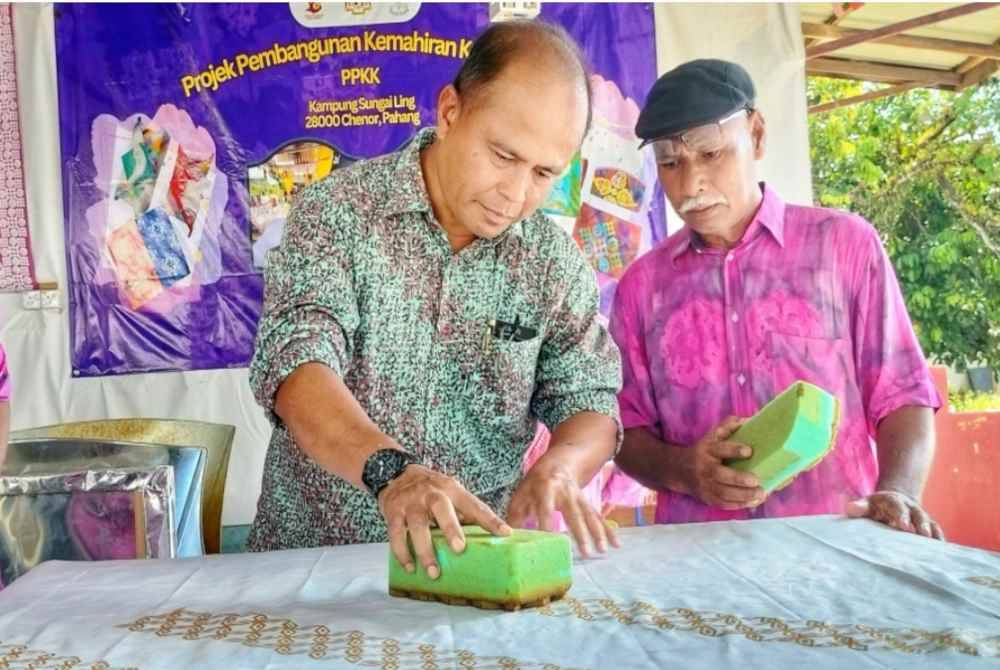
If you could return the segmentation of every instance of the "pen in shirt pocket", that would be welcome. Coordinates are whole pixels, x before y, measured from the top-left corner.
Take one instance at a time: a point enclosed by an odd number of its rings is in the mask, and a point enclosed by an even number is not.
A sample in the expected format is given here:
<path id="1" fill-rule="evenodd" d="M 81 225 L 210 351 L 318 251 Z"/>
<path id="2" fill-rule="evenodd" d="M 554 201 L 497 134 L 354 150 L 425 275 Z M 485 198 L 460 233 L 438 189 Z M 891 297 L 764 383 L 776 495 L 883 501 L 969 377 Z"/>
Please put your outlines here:
<path id="1" fill-rule="evenodd" d="M 532 339 L 537 336 L 537 330 L 521 324 L 520 315 L 517 315 L 513 323 L 496 319 L 490 320 L 486 325 L 483 346 L 485 352 L 490 353 L 492 342 L 495 339 L 502 342 L 522 342 Z"/>

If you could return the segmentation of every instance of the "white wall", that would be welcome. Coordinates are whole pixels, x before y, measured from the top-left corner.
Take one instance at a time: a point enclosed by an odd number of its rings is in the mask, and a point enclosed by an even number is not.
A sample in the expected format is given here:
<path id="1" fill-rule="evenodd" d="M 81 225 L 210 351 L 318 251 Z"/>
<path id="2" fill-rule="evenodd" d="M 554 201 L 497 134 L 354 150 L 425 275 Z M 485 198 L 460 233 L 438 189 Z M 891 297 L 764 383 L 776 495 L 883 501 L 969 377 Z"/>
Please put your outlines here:
<path id="1" fill-rule="evenodd" d="M 805 90 L 804 48 L 798 6 L 793 4 L 678 4 L 656 3 L 655 12 L 658 47 L 658 72 L 663 73 L 686 61 L 698 58 L 718 58 L 740 63 L 751 75 L 757 91 L 757 102 L 768 128 L 766 155 L 759 165 L 761 178 L 773 186 L 786 201 L 806 205 L 813 204 Z M 668 217 L 671 232 L 681 225 L 677 215 L 671 210 Z"/>
<path id="2" fill-rule="evenodd" d="M 67 312 L 23 311 L 17 294 L 0 294 L 0 339 L 7 350 L 14 389 L 12 424 L 15 429 L 65 421 L 139 416 L 184 418 L 227 423 L 237 426 L 222 523 L 241 524 L 251 522 L 259 492 L 263 460 L 270 428 L 248 389 L 246 370 L 151 374 L 89 379 L 72 379 L 70 371 Z M 805 117 L 804 72 L 797 8 L 777 5 L 740 5 L 736 11 L 721 5 L 658 5 L 656 11 L 660 72 L 688 59 L 707 56 L 728 58 L 743 63 L 755 78 L 771 133 L 769 155 L 763 166 L 768 179 L 791 201 L 809 203 L 811 191 Z M 66 285 L 57 114 L 52 5 L 14 5 L 15 29 L 30 222 L 38 279 L 58 281 L 64 306 Z"/>

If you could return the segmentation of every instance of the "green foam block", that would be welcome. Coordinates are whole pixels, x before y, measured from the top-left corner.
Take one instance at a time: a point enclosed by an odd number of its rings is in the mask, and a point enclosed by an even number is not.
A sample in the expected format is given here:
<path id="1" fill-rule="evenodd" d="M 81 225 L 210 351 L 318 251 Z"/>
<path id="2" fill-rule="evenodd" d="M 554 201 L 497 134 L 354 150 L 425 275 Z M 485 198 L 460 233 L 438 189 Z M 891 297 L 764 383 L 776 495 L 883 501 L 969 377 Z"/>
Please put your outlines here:
<path id="1" fill-rule="evenodd" d="M 490 608 L 518 609 L 522 607 L 545 604 L 564 595 L 572 585 L 572 561 L 571 544 L 568 536 L 543 531 L 515 529 L 509 537 L 497 537 L 477 526 L 464 526 L 466 546 L 462 554 L 453 553 L 440 529 L 432 530 L 432 540 L 441 575 L 433 581 L 417 561 L 414 573 L 407 573 L 390 550 L 389 555 L 389 593 L 395 596 Z"/>
<path id="2" fill-rule="evenodd" d="M 840 411 L 838 399 L 822 389 L 806 382 L 800 381 L 794 383 L 765 406 L 738 429 L 727 441 L 745 444 L 754 449 L 751 458 L 729 460 L 724 464 L 735 469 L 753 473 L 761 480 L 764 491 L 769 493 L 787 485 L 798 475 L 819 463 L 827 454 L 835 443 Z"/>

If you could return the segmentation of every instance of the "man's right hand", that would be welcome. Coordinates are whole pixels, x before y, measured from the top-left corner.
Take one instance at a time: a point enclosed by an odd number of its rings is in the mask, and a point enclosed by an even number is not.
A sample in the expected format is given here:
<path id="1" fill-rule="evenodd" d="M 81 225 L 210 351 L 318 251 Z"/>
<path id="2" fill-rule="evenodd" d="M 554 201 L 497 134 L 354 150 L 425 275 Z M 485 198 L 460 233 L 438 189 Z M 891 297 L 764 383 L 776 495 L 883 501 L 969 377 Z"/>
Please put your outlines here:
<path id="1" fill-rule="evenodd" d="M 758 506 L 766 497 L 757 477 L 750 473 L 739 471 L 723 465 L 723 460 L 749 458 L 753 452 L 749 446 L 727 441 L 730 436 L 744 423 L 744 419 L 729 417 L 710 431 L 690 449 L 690 459 L 687 471 L 687 482 L 690 494 L 706 504 L 728 510 L 735 510 Z"/>
<path id="2" fill-rule="evenodd" d="M 463 523 L 478 525 L 495 535 L 504 536 L 511 534 L 511 528 L 484 503 L 470 493 L 454 479 L 420 465 L 410 465 L 379 494 L 378 502 L 380 510 L 387 523 L 391 550 L 401 565 L 409 572 L 414 572 L 414 563 L 407 542 L 407 532 L 411 539 L 416 557 L 432 580 L 440 575 L 431 538 L 431 529 L 434 525 L 441 529 L 452 550 L 458 554 L 465 550 L 465 539 L 461 527 Z"/>

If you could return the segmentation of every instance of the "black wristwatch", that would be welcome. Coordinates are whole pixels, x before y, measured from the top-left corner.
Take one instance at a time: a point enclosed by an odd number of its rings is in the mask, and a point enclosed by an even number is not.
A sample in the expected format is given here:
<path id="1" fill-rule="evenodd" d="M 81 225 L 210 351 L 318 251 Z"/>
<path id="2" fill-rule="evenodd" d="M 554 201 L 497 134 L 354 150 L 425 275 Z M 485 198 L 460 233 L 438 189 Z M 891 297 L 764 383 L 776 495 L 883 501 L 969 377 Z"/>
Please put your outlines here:
<path id="1" fill-rule="evenodd" d="M 380 493 L 391 481 L 400 476 L 408 465 L 419 464 L 418 459 L 403 451 L 395 449 L 382 449 L 373 453 L 367 460 L 363 468 L 362 481 L 377 500 Z"/>

